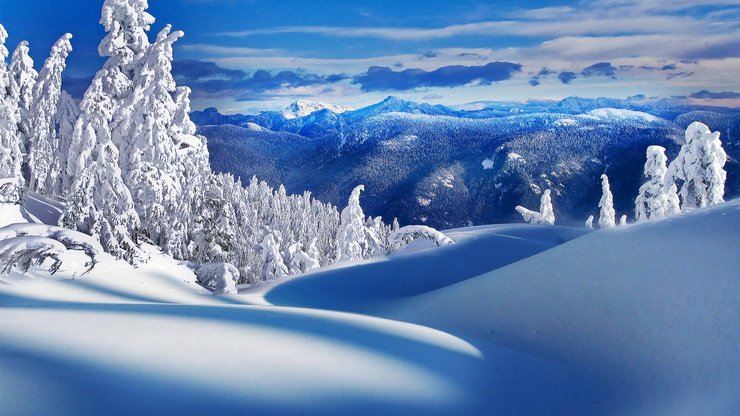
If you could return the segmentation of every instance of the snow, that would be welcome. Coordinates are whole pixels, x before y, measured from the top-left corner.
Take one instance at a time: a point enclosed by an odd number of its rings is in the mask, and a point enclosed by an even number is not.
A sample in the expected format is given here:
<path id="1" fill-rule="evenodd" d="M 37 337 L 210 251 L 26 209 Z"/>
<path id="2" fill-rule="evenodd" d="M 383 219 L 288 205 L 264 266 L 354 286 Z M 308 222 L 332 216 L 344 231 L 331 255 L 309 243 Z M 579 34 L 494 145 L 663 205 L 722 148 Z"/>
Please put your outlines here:
<path id="1" fill-rule="evenodd" d="M 655 122 L 659 121 L 659 118 L 650 114 L 638 111 L 613 108 L 600 108 L 589 111 L 586 115 L 595 117 L 601 120 L 631 120 L 647 122 Z"/>
<path id="2" fill-rule="evenodd" d="M 197 284 L 193 270 L 147 246 L 152 261 L 136 269 L 105 254 L 89 275 L 72 280 L 68 264 L 53 277 L 34 267 L 25 278 L 13 273 L 0 277 L 0 401 L 8 414 L 48 413 L 76 415 L 97 414 L 104 408 L 108 414 L 198 413 L 314 414 L 601 414 L 606 410 L 619 414 L 735 414 L 740 405 L 734 393 L 740 383 L 739 341 L 740 262 L 735 253 L 740 233 L 740 200 L 679 215 L 590 233 L 584 228 L 515 224 L 469 227 L 444 232 L 457 243 L 439 248 L 402 251 L 390 257 L 343 263 L 277 282 L 249 287 L 237 296 L 214 296 Z M 20 207 L 2 204 L 0 212 L 22 222 Z"/>
<path id="3" fill-rule="evenodd" d="M 552 123 L 556 126 L 562 127 L 567 126 L 573 126 L 577 125 L 577 121 L 571 118 L 562 118 L 564 119 L 559 119 Z"/>
<path id="4" fill-rule="evenodd" d="M 354 110 L 350 107 L 346 106 L 341 106 L 327 103 L 304 100 L 298 100 L 293 103 L 283 110 L 282 115 L 289 120 L 306 116 L 318 111 L 326 109 L 336 114 L 340 114 L 349 111 Z"/>
<path id="5" fill-rule="evenodd" d="M 507 159 L 510 161 L 515 161 L 526 162 L 526 160 L 520 155 L 516 153 L 512 152 L 507 154 Z"/>
<path id="6" fill-rule="evenodd" d="M 485 256 L 458 258 L 456 250 L 481 254 L 483 248 L 457 236 L 458 244 L 433 251 L 414 253 L 404 258 L 426 256 L 426 262 L 418 261 L 405 265 L 388 261 L 372 263 L 351 271 L 331 270 L 280 284 L 265 295 L 269 302 L 281 304 L 303 299 L 301 304 L 373 314 L 434 327 L 467 339 L 484 340 L 571 364 L 577 368 L 594 370 L 619 393 L 618 414 L 735 414 L 740 405 L 735 392 L 740 384 L 739 329 L 740 282 L 737 278 L 740 262 L 736 254 L 740 233 L 740 200 L 670 218 L 591 233 L 517 262 L 484 266 L 492 271 L 479 275 L 474 271 L 454 284 L 437 280 L 451 271 L 439 267 L 435 260 L 456 262 L 451 266 L 461 278 L 464 267 L 474 267 L 489 260 Z M 401 289 L 393 277 L 423 275 L 417 280 L 406 278 Z M 481 232 L 480 228 L 472 228 L 468 233 Z"/>
<path id="7" fill-rule="evenodd" d="M 484 170 L 492 169 L 494 165 L 494 161 L 488 158 L 485 158 L 481 163 L 482 166 Z"/>
<path id="8" fill-rule="evenodd" d="M 248 122 L 247 124 L 246 122 L 246 128 L 252 131 L 264 131 L 267 130 L 263 127 L 257 124 L 252 122 Z"/>

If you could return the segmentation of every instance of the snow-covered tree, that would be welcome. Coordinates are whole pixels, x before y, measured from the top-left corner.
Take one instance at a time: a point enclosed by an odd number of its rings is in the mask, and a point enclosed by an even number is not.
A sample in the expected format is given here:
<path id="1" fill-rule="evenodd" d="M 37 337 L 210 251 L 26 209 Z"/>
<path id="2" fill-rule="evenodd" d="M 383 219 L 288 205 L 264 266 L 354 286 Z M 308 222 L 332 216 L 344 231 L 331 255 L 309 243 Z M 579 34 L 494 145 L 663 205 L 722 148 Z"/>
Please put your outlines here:
<path id="1" fill-rule="evenodd" d="M 32 126 L 31 108 L 34 98 L 33 89 L 39 74 L 34 68 L 34 62 L 29 53 L 28 41 L 21 41 L 13 52 L 8 70 L 10 75 L 10 87 L 12 94 L 16 97 L 20 115 L 19 128 L 22 146 L 27 146 Z"/>
<path id="2" fill-rule="evenodd" d="M 172 43 L 184 34 L 178 31 L 171 34 L 169 24 L 159 34 L 155 43 L 151 45 L 144 55 L 134 78 L 134 91 L 119 108 L 115 118 L 119 122 L 113 132 L 114 142 L 119 144 L 119 149 L 124 155 L 119 162 L 134 199 L 135 206 L 150 239 L 158 245 L 166 247 L 170 232 L 169 227 L 175 219 L 177 207 L 182 197 L 181 178 L 181 165 L 174 137 L 170 137 L 170 127 L 177 107 L 171 94 L 175 91 L 175 82 L 171 73 Z"/>
<path id="3" fill-rule="evenodd" d="M 669 165 L 666 178 L 667 184 L 680 182 L 681 209 L 703 207 L 718 204 L 724 202 L 724 189 L 726 178 L 726 172 L 723 168 L 727 160 L 727 156 L 722 146 L 719 132 L 712 133 L 706 125 L 699 122 L 694 122 L 686 129 L 684 142 L 677 157 Z"/>
<path id="4" fill-rule="evenodd" d="M 55 117 L 56 135 L 56 147 L 52 171 L 56 176 L 50 175 L 47 190 L 54 195 L 62 196 L 69 190 L 64 188 L 64 180 L 66 175 L 67 167 L 74 130 L 75 123 L 80 113 L 79 106 L 67 91 L 62 90 L 58 103 Z"/>
<path id="5" fill-rule="evenodd" d="M 646 162 L 644 168 L 644 175 L 648 180 L 640 187 L 638 195 L 635 201 L 635 217 L 637 221 L 641 221 L 653 218 L 659 218 L 675 214 L 680 211 L 679 200 L 675 183 L 666 181 L 667 165 L 666 167 L 667 158 L 665 154 L 665 148 L 658 146 L 649 146 L 646 153 Z"/>
<path id="6" fill-rule="evenodd" d="M 288 253 L 290 261 L 288 265 L 290 275 L 305 273 L 317 268 L 321 266 L 317 257 L 312 257 L 317 255 L 317 251 L 313 250 L 305 251 L 303 249 L 303 245 L 300 241 L 291 245 L 288 249 Z"/>
<path id="7" fill-rule="evenodd" d="M 589 216 L 585 222 L 585 224 L 586 228 L 591 229 L 593 229 L 593 225 L 594 217 L 593 215 L 589 215 Z"/>
<path id="8" fill-rule="evenodd" d="M 145 11 L 148 5 L 146 0 L 106 0 L 102 9 L 100 22 L 107 33 L 98 48 L 100 55 L 108 58 L 103 68 L 97 72 L 80 105 L 81 112 L 74 129 L 64 183 L 66 188 L 71 189 L 71 196 L 61 220 L 68 225 L 100 237 L 104 247 L 130 262 L 135 263 L 143 258 L 134 241 L 142 223 L 134 207 L 130 191 L 123 178 L 118 144 L 113 141 L 112 131 L 122 121 L 113 117 L 131 92 L 136 68 L 150 45 L 146 32 L 155 19 Z M 101 188 L 110 199 L 99 198 Z M 85 174 L 88 169 L 94 171 L 93 175 Z M 93 191 L 94 197 L 88 197 Z M 115 154 L 116 160 L 110 158 Z M 81 207 L 78 203 L 87 204 Z"/>
<path id="9" fill-rule="evenodd" d="M 6 63 L 8 51 L 4 44 L 8 36 L 4 27 L 0 24 L 0 202 L 9 202 L 16 203 L 20 202 L 25 184 L 21 169 L 23 160 L 21 139 L 18 127 L 20 122 L 20 115 L 17 98 L 10 86 L 10 76 Z"/>
<path id="10" fill-rule="evenodd" d="M 627 225 L 627 215 L 623 215 L 620 217 L 619 224 L 620 226 Z"/>
<path id="11" fill-rule="evenodd" d="M 56 150 L 56 143 L 55 116 L 61 91 L 62 73 L 66 65 L 66 58 L 72 50 L 70 40 L 73 36 L 67 32 L 52 47 L 51 52 L 44 65 L 33 88 L 33 102 L 30 113 L 30 128 L 28 146 L 29 188 L 34 191 L 45 193 L 50 175 L 53 183 L 60 172 L 52 172 Z"/>
<path id="12" fill-rule="evenodd" d="M 232 295 L 239 294 L 236 285 L 240 277 L 240 273 L 236 267 L 228 263 L 206 263 L 198 266 L 195 271 L 198 283 L 210 290 L 217 295 L 223 294 Z"/>
<path id="13" fill-rule="evenodd" d="M 613 228 L 616 224 L 616 213 L 613 204 L 613 197 L 610 188 L 607 174 L 601 174 L 602 188 L 602 196 L 599 202 L 598 206 L 600 209 L 600 213 L 598 223 L 601 228 Z"/>
<path id="14" fill-rule="evenodd" d="M 148 5 L 148 0 L 105 0 L 102 8 L 100 22 L 107 34 L 98 47 L 98 51 L 101 56 L 110 57 L 106 64 L 105 68 L 110 70 L 117 67 L 127 78 L 131 79 L 136 64 L 149 47 L 150 43 L 146 33 L 155 20 L 153 16 L 146 12 Z"/>
<path id="15" fill-rule="evenodd" d="M 259 244 L 259 248 L 262 258 L 262 275 L 265 280 L 274 280 L 288 275 L 289 271 L 281 254 L 280 245 L 282 242 L 282 237 L 274 231 L 266 230 L 264 236 Z"/>
<path id="16" fill-rule="evenodd" d="M 541 199 L 540 210 L 538 211 L 533 211 L 521 206 L 515 206 L 516 211 L 520 213 L 525 221 L 534 224 L 541 224 L 554 225 L 555 221 L 555 217 L 551 199 L 551 191 L 548 189 L 543 192 Z"/>
<path id="17" fill-rule="evenodd" d="M 359 201 L 360 194 L 364 189 L 364 185 L 359 185 L 352 190 L 348 201 L 348 205 L 341 211 L 341 221 L 339 229 L 337 233 L 337 261 L 346 261 L 363 259 L 370 257 L 374 254 L 372 251 L 372 234 L 365 225 L 365 221 L 364 214 Z"/>
<path id="18" fill-rule="evenodd" d="M 145 261 L 149 258 L 139 247 L 134 239 L 140 227 L 140 220 L 135 210 L 130 192 L 123 181 L 118 163 L 118 152 L 116 147 L 111 141 L 99 145 L 96 150 L 97 158 L 75 182 L 69 196 L 67 205 L 60 219 L 60 225 L 87 233 L 98 239 L 106 251 L 117 257 L 135 264 Z"/>

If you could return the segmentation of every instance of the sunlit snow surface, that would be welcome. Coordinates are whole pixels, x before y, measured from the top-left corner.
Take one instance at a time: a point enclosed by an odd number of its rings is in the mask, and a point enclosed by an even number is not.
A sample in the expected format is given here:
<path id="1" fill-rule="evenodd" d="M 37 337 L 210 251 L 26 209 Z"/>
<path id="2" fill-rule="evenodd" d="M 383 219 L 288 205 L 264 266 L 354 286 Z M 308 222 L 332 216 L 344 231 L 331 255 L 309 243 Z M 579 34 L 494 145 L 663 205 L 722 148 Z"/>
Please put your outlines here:
<path id="1" fill-rule="evenodd" d="M 70 281 L 73 259 L 53 278 L 37 270 L 25 279 L 13 274 L 0 278 L 0 415 L 196 414 L 651 414 L 737 414 L 739 381 L 740 263 L 740 203 L 733 202 L 669 219 L 586 234 L 581 229 L 520 225 L 481 226 L 450 231 L 457 244 L 436 249 L 417 245 L 388 258 L 337 266 L 285 281 L 247 289 L 237 296 L 212 296 L 195 283 L 195 275 L 184 265 L 153 252 L 153 262 L 136 269 L 107 257 L 88 275 Z M 40 218 L 44 201 L 24 212 L 6 205 L 0 207 L 1 223 Z"/>

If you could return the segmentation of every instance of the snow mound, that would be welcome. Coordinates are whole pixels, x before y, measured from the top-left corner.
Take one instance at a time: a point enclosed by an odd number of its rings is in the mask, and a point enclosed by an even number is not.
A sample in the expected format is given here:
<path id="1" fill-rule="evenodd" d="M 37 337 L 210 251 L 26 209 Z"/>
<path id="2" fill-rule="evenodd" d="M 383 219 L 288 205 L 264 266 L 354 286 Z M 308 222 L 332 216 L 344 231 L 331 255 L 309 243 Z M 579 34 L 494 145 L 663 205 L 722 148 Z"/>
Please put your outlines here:
<path id="1" fill-rule="evenodd" d="M 304 100 L 297 100 L 284 109 L 282 113 L 283 117 L 290 120 L 293 119 L 306 116 L 318 111 L 326 109 L 336 114 L 340 114 L 349 111 L 354 110 L 350 107 L 346 106 L 341 106 L 327 103 Z"/>
<path id="2" fill-rule="evenodd" d="M 265 294 L 265 299 L 273 304 L 353 311 L 368 311 L 388 301 L 424 293 L 462 281 L 533 255 L 584 233 L 585 229 L 554 226 L 536 226 L 520 224 L 508 224 L 462 228 L 443 232 L 456 243 L 428 250 L 403 251 L 393 256 L 359 262 L 351 262 L 322 269 L 307 275 L 279 283 Z"/>
<path id="3" fill-rule="evenodd" d="M 597 118 L 601 120 L 631 120 L 647 122 L 657 122 L 659 118 L 650 114 L 638 111 L 613 108 L 598 108 L 590 111 L 586 114 Z"/>

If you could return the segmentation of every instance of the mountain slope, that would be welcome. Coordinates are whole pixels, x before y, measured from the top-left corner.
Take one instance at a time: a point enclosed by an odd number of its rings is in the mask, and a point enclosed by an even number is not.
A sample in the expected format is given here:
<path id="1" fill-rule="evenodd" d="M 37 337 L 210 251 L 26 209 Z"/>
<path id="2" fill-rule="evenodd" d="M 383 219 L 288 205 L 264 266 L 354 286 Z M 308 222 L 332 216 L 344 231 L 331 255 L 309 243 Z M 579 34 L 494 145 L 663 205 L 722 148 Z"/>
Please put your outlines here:
<path id="1" fill-rule="evenodd" d="M 510 108 L 513 112 L 496 107 L 471 112 L 408 102 L 390 96 L 382 102 L 365 108 L 340 114 L 324 109 L 303 117 L 287 120 L 278 113 L 263 113 L 241 122 L 243 126 L 253 123 L 264 127 L 266 131 L 254 132 L 254 128 L 240 129 L 229 126 L 201 126 L 200 131 L 210 139 L 211 163 L 215 170 L 234 173 L 244 178 L 256 175 L 276 186 L 281 182 L 292 194 L 309 190 L 319 199 L 343 207 L 350 191 L 359 183 L 367 185 L 362 204 L 369 215 L 381 215 L 388 221 L 397 216 L 402 224 L 421 223 L 440 228 L 458 227 L 463 225 L 518 221 L 519 217 L 514 210 L 515 205 L 537 206 L 543 189 L 552 189 L 556 217 L 560 224 L 582 224 L 586 217 L 596 213 L 600 195 L 599 176 L 603 173 L 609 174 L 618 213 L 632 216 L 635 196 L 644 179 L 642 173 L 646 149 L 650 144 L 667 147 L 669 158 L 676 155 L 685 127 L 692 121 L 700 121 L 721 132 L 724 146 L 729 156 L 726 196 L 730 198 L 740 193 L 740 113 L 727 110 L 686 110 L 674 120 L 660 117 L 664 110 L 652 110 L 632 104 L 631 108 L 590 108 L 609 100 L 563 100 L 561 110 L 531 113 L 527 106 Z M 474 119 L 471 114 L 492 110 L 502 114 Z M 587 112 L 573 113 L 569 110 L 577 107 Z M 543 104 L 537 103 L 532 109 L 543 110 Z M 229 143 L 225 149 L 219 148 L 225 141 Z"/>

